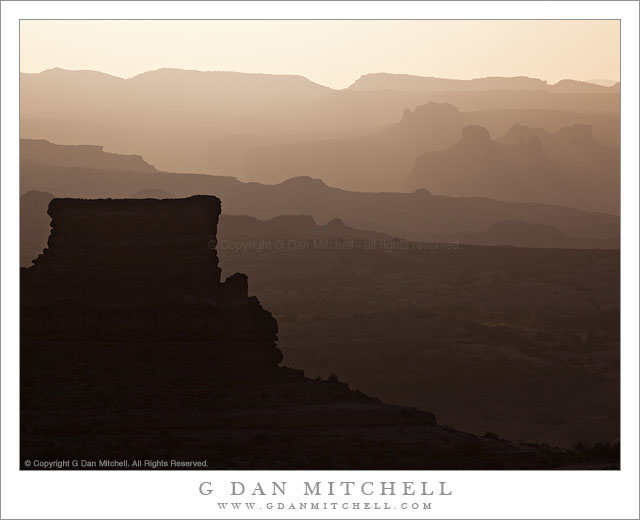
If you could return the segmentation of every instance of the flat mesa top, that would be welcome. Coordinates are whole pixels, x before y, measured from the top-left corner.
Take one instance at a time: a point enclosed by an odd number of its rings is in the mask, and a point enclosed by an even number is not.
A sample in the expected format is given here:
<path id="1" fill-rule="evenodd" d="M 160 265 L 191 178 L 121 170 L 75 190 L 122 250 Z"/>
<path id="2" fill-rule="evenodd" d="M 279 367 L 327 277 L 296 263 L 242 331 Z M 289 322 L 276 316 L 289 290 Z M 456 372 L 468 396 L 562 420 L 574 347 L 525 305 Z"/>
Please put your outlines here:
<path id="1" fill-rule="evenodd" d="M 51 200 L 48 210 L 49 216 L 56 217 L 69 213 L 81 212 L 85 214 L 96 212 L 103 214 L 113 212 L 119 213 L 134 212 L 160 212 L 165 213 L 169 212 L 188 213 L 212 213 L 219 215 L 221 208 L 221 202 L 218 197 L 211 195 L 195 195 L 187 198 L 161 199 L 148 198 L 144 199 L 90 199 L 68 198 L 55 198 Z"/>

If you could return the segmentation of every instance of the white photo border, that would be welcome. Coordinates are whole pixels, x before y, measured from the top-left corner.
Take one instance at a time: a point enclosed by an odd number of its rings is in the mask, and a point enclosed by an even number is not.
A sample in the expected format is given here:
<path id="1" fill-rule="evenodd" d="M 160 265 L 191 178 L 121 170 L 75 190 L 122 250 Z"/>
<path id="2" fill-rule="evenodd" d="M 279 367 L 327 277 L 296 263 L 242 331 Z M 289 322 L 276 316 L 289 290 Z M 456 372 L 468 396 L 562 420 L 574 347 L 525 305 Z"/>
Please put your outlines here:
<path id="1" fill-rule="evenodd" d="M 638 175 L 638 2 L 593 1 L 525 2 L 351 2 L 72 2 L 2 2 L 1 176 L 2 298 L 1 358 L 2 445 L 1 450 L 2 518 L 429 518 L 638 518 Z M 19 19 L 299 19 L 459 19 L 461 14 L 467 19 L 617 19 L 621 21 L 622 185 L 621 310 L 622 468 L 618 471 L 365 471 L 336 472 L 302 471 L 178 471 L 136 472 L 128 471 L 36 472 L 19 470 L 19 274 L 19 150 Z M 283 497 L 264 497 L 256 499 L 263 509 L 219 510 L 216 503 L 231 499 L 228 495 L 231 481 L 243 481 L 249 489 L 257 482 L 287 481 L 287 501 L 300 502 L 303 481 L 346 481 L 445 481 L 453 495 L 431 497 L 431 510 L 297 510 L 267 509 L 266 502 L 281 502 Z M 406 498 L 378 496 L 358 500 L 399 505 Z M 214 493 L 202 496 L 197 489 L 202 482 L 211 482 Z M 411 497 L 410 502 L 425 502 L 421 498 Z M 336 497 L 335 501 L 345 501 L 348 497 Z"/>

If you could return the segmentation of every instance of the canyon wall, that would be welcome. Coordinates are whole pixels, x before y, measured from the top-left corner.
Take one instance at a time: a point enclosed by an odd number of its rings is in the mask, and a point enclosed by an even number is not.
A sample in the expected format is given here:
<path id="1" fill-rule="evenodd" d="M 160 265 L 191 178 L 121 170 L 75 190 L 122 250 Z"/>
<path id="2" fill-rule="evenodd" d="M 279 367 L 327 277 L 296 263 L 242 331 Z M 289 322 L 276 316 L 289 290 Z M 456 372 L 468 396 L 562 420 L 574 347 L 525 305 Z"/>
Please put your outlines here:
<path id="1" fill-rule="evenodd" d="M 276 367 L 283 357 L 276 346 L 277 322 L 248 291 L 247 276 L 237 273 L 222 281 L 215 248 L 217 224 L 221 208 L 220 200 L 213 196 L 195 196 L 184 199 L 97 199 L 52 199 L 48 209 L 52 227 L 47 247 L 30 268 L 21 270 L 21 334 L 24 342 L 44 340 L 63 343 L 66 351 L 79 342 L 88 342 L 90 350 L 97 350 L 92 360 L 103 355 L 105 350 L 118 352 L 122 362 L 137 364 L 134 353 L 139 351 L 141 357 L 168 358 L 171 363 L 212 374 L 251 367 L 260 374 Z M 95 348 L 104 342 L 113 343 L 111 347 Z M 190 349 L 191 355 L 184 355 L 185 349 Z"/>

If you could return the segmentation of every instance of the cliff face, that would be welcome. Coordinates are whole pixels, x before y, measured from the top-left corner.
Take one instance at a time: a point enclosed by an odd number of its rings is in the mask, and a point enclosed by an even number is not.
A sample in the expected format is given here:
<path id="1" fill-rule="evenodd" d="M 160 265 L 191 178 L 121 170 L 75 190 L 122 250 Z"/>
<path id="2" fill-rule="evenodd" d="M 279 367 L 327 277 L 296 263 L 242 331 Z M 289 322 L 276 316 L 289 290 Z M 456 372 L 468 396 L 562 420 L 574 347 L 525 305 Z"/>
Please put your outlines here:
<path id="1" fill-rule="evenodd" d="M 499 439 L 486 439 L 439 427 L 432 413 L 385 403 L 353 390 L 333 376 L 326 381 L 306 379 L 302 371 L 279 366 L 282 356 L 276 345 L 277 322 L 247 291 L 247 276 L 237 273 L 222 282 L 214 245 L 221 202 L 214 196 L 196 196 L 185 199 L 99 200 L 52 199 L 48 211 L 52 219 L 48 247 L 30 268 L 21 271 L 20 414 L 21 460 L 48 460 L 178 460 L 206 462 L 206 469 L 358 469 L 549 468 L 573 462 L 575 457 L 562 451 L 517 446 Z"/>
<path id="2" fill-rule="evenodd" d="M 173 342 L 203 345 L 203 356 L 208 352 L 225 359 L 242 355 L 243 365 L 254 364 L 266 369 L 275 367 L 283 358 L 276 346 L 277 322 L 259 303 L 255 297 L 248 297 L 247 276 L 237 273 L 221 283 L 215 244 L 217 224 L 221 208 L 219 199 L 212 196 L 196 196 L 184 199 L 104 199 L 100 200 L 52 199 L 48 209 L 52 228 L 47 248 L 22 275 L 21 332 L 23 339 L 69 342 L 87 341 L 133 343 L 132 351 L 142 343 L 162 345 Z"/>
<path id="3" fill-rule="evenodd" d="M 50 202 L 54 197 L 51 193 L 35 191 L 31 191 L 26 193 L 20 197 L 20 263 L 21 267 L 26 267 L 31 265 L 33 260 L 41 253 L 49 235 L 50 229 L 50 219 L 47 215 L 47 209 Z"/>
<path id="4" fill-rule="evenodd" d="M 573 125 L 552 134 L 540 129 L 519 126 L 512 127 L 507 135 L 498 140 L 492 140 L 489 131 L 483 127 L 472 125 L 463 128 L 461 139 L 450 147 L 420 155 L 406 181 L 406 189 L 413 190 L 423 187 L 436 194 L 457 197 L 485 197 L 505 201 L 526 203 L 543 201 L 547 204 L 567 206 L 617 215 L 620 207 L 619 186 L 620 163 L 618 154 L 614 150 L 601 145 L 593 137 L 589 125 Z M 560 227 L 550 223 L 534 222 L 555 227 Z M 509 218 L 503 220 L 522 220 Z"/>

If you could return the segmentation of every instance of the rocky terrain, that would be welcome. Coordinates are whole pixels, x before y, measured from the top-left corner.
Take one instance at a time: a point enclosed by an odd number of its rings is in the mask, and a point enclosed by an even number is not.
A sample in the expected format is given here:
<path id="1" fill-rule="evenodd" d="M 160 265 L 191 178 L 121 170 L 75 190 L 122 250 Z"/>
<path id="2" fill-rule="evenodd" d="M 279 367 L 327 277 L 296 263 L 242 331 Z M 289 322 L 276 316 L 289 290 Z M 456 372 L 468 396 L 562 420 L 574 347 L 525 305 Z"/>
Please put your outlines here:
<path id="1" fill-rule="evenodd" d="M 481 196 L 508 201 L 530 202 L 538 201 L 619 215 L 620 203 L 620 151 L 602 145 L 594 138 L 590 125 L 571 125 L 551 134 L 542 129 L 514 125 L 500 140 L 492 140 L 489 131 L 483 127 L 473 125 L 463 128 L 461 140 L 446 149 L 425 153 L 416 158 L 415 165 L 405 182 L 408 190 L 423 188 L 438 194 L 458 197 Z"/>
<path id="2" fill-rule="evenodd" d="M 25 267 L 31 265 L 32 261 L 38 257 L 46 247 L 50 231 L 50 226 L 51 218 L 47 213 L 47 209 L 50 202 L 55 196 L 51 193 L 35 191 L 30 191 L 20 197 L 20 266 Z"/>
<path id="3" fill-rule="evenodd" d="M 425 187 L 436 194 L 451 195 L 452 191 L 435 184 L 411 183 L 407 186 L 406 181 L 418 158 L 426 153 L 444 150 L 456 144 L 460 139 L 464 128 L 470 125 L 483 126 L 493 138 L 505 143 L 516 144 L 528 128 L 530 137 L 544 134 L 542 149 L 553 153 L 559 148 L 556 143 L 572 153 L 562 155 L 561 172 L 573 168 L 580 167 L 606 174 L 615 181 L 619 176 L 619 161 L 614 160 L 619 153 L 619 122 L 611 115 L 532 110 L 502 110 L 462 111 L 452 104 L 431 102 L 411 110 L 406 108 L 399 120 L 387 128 L 357 136 L 271 145 L 254 146 L 244 153 L 243 171 L 237 175 L 240 179 L 265 183 L 277 183 L 304 174 L 321 179 L 330 186 L 355 191 L 413 191 L 418 187 Z M 539 189 L 532 201 L 550 204 L 557 201 L 555 184 L 544 184 L 535 176 Z M 577 134 L 572 129 L 576 123 L 589 128 L 589 134 L 581 139 L 570 139 Z M 593 200 L 571 199 L 573 206 L 592 210 Z M 595 163 L 589 161 L 596 154 L 600 160 Z M 478 195 L 482 193 L 466 191 L 465 194 Z M 574 183 L 573 187 L 578 189 L 581 185 Z M 591 199 L 598 197 L 592 193 Z"/>
<path id="4" fill-rule="evenodd" d="M 358 248 L 356 242 L 343 249 L 307 247 L 218 250 L 223 273 L 246 272 L 252 289 L 280 322 L 279 345 L 286 364 L 303 369 L 310 377 L 335 375 L 361 390 L 389 402 L 402 403 L 433 412 L 441 424 L 481 435 L 493 431 L 509 439 L 571 447 L 579 443 L 618 442 L 620 433 L 620 251 L 470 246 L 465 244 L 427 243 L 420 249 L 411 243 L 385 242 L 377 248 Z M 222 224 L 219 231 L 221 240 L 233 238 Z M 544 229 L 541 238 L 552 238 Z M 493 236 L 498 238 L 503 231 L 497 229 Z"/>
<path id="5" fill-rule="evenodd" d="M 501 440 L 494 434 L 476 436 L 438 425 L 433 413 L 383 403 L 351 388 L 334 376 L 319 380 L 305 378 L 302 371 L 281 366 L 277 322 L 248 291 L 247 276 L 236 273 L 221 281 L 215 244 L 220 202 L 216 197 L 198 196 L 185 199 L 91 200 L 54 199 L 48 207 L 52 229 L 47 248 L 30 268 L 21 270 L 21 459 L 173 459 L 206 461 L 208 468 L 267 469 L 484 469 L 581 467 L 587 464 L 614 468 L 619 455 L 616 446 L 602 444 L 589 449 L 571 450 Z"/>

